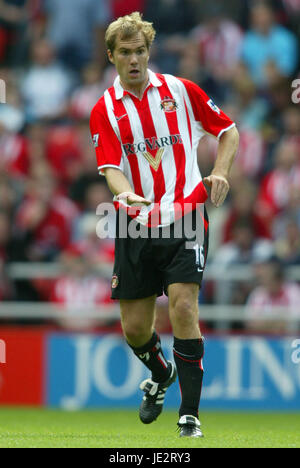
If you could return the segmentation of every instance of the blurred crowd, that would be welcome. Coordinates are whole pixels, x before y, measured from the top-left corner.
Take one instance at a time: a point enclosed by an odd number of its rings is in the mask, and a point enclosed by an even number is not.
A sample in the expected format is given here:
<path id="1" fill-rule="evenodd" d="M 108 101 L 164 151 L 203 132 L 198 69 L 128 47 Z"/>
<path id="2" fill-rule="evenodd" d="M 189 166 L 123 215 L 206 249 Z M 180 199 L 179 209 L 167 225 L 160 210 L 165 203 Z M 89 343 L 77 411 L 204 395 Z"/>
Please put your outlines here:
<path id="1" fill-rule="evenodd" d="M 208 205 L 211 222 L 209 265 L 217 267 L 224 275 L 234 266 L 248 265 L 253 271 L 254 281 L 205 280 L 200 300 L 203 304 L 247 304 L 247 315 L 255 317 L 256 306 L 265 307 L 266 322 L 249 320 L 249 329 L 285 331 L 288 325 L 275 318 L 271 328 L 268 314 L 273 306 L 284 306 L 287 316 L 298 314 L 300 322 L 300 285 L 285 278 L 286 267 L 300 266 L 300 64 L 299 56 L 300 22 L 300 0 L 233 0 L 206 2 L 189 0 L 0 0 L 0 78 L 6 83 L 6 104 L 0 104 L 0 301 L 46 301 L 80 310 L 93 305 L 98 306 L 101 319 L 101 305 L 110 305 L 110 281 L 94 274 L 99 265 L 113 263 L 113 238 L 99 239 L 96 233 L 97 205 L 113 200 L 104 179 L 97 174 L 96 161 L 89 131 L 89 118 L 92 107 L 114 80 L 115 71 L 106 58 L 104 39 L 105 30 L 111 20 L 133 11 L 142 11 L 145 19 L 154 23 L 158 35 L 152 50 L 150 68 L 157 72 L 173 74 L 190 79 L 200 85 L 237 124 L 240 134 L 240 148 L 231 176 L 231 193 L 225 205 L 217 210 Z M 52 280 L 11 278 L 9 266 L 16 262 L 58 262 L 61 266 L 62 276 Z M 206 135 L 199 144 L 199 165 L 203 175 L 208 175 L 213 167 L 218 142 Z M 166 302 L 163 298 L 159 304 L 158 328 L 167 329 Z"/>

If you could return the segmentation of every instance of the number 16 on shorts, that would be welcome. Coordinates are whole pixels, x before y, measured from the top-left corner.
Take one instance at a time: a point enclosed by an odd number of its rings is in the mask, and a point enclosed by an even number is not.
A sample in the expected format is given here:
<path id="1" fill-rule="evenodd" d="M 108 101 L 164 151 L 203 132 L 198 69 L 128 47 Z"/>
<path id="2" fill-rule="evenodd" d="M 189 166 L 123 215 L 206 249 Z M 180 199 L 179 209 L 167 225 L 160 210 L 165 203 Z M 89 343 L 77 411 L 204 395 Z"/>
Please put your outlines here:
<path id="1" fill-rule="evenodd" d="M 195 250 L 196 261 L 195 262 L 197 267 L 197 271 L 199 272 L 203 272 L 205 261 L 204 250 L 204 246 L 200 246 L 199 244 L 194 244 L 196 245 L 192 248 Z"/>

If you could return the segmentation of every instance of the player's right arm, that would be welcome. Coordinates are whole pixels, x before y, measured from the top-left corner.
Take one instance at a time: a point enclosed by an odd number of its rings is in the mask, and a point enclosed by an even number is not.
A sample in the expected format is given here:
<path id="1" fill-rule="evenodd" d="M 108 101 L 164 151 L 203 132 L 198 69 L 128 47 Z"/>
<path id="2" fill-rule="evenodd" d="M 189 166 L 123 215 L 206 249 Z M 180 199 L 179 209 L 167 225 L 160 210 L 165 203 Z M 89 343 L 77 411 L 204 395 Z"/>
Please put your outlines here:
<path id="1" fill-rule="evenodd" d="M 144 198 L 134 193 L 134 191 L 124 173 L 117 169 L 110 167 L 103 170 L 109 187 L 112 193 L 116 196 L 117 200 L 121 201 L 122 200 L 126 203 L 130 205 L 134 204 L 137 205 L 150 205 L 151 201 L 147 200 Z"/>
<path id="2" fill-rule="evenodd" d="M 98 167 L 100 174 L 105 176 L 109 187 L 111 191 L 115 196 L 118 201 L 122 201 L 126 204 L 131 205 L 151 205 L 150 201 L 134 193 L 134 190 L 128 180 L 123 171 L 123 155 L 121 143 L 109 120 L 104 101 L 102 98 L 96 105 L 91 113 L 90 124 L 91 133 L 95 148 Z"/>

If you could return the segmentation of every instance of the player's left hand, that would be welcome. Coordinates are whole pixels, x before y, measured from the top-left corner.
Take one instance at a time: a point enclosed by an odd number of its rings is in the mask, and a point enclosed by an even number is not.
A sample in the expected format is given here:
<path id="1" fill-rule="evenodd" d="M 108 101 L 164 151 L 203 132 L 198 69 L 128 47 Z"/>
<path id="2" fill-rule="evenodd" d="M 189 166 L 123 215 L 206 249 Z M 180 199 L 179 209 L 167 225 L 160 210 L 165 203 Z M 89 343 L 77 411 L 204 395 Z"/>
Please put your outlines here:
<path id="1" fill-rule="evenodd" d="M 226 177 L 220 175 L 212 174 L 211 175 L 203 179 L 203 182 L 208 185 L 211 189 L 211 201 L 216 207 L 220 207 L 224 202 L 228 193 L 230 187 Z"/>

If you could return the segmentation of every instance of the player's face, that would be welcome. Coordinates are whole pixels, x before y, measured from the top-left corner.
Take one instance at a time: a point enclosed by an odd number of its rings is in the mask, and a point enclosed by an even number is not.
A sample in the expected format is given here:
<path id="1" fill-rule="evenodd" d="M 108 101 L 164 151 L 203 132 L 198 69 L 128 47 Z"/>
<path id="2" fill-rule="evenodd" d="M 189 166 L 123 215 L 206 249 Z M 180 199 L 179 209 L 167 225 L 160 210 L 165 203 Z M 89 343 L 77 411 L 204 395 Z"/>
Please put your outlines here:
<path id="1" fill-rule="evenodd" d="M 110 61 L 115 65 L 123 86 L 128 90 L 139 91 L 148 80 L 148 73 L 147 71 L 149 59 L 149 53 L 143 33 L 139 32 L 139 33 L 125 40 L 117 38 L 115 49 L 113 54 L 108 50 L 108 54 Z"/>

